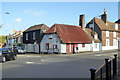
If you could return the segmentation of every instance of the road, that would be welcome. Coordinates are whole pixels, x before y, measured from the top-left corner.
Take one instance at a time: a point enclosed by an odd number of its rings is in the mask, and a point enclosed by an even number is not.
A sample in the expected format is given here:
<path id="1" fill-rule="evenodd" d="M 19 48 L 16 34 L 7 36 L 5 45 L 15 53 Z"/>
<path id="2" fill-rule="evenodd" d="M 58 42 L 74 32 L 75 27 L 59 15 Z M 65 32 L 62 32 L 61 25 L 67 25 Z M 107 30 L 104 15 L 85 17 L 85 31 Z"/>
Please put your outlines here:
<path id="1" fill-rule="evenodd" d="M 114 54 L 118 54 L 118 52 L 114 51 L 116 52 L 112 52 L 94 53 L 88 53 L 72 54 L 73 55 L 65 54 L 45 54 L 47 55 L 41 54 L 19 54 L 17 60 L 5 62 L 6 63 L 1 63 L 2 65 L 2 77 L 5 78 L 90 78 L 90 73 L 89 68 L 94 67 L 97 69 L 104 63 L 104 59 L 107 57 L 108 58 L 113 58 L 114 56 Z"/>

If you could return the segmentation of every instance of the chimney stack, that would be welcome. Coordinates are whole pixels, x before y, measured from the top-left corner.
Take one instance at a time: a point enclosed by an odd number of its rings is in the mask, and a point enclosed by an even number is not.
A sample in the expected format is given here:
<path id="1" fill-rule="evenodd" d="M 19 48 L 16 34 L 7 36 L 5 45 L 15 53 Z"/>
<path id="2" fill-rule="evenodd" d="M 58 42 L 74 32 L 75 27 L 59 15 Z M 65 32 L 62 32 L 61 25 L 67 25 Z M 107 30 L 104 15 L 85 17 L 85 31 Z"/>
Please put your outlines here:
<path id="1" fill-rule="evenodd" d="M 83 13 L 81 16 L 80 14 L 79 25 L 79 27 L 80 25 L 83 30 L 85 27 L 85 15 Z"/>
<path id="2" fill-rule="evenodd" d="M 106 25 L 107 23 L 107 13 L 105 8 L 104 10 L 104 14 L 101 15 L 101 19 L 103 20 Z"/>
<path id="3" fill-rule="evenodd" d="M 13 29 L 13 34 L 17 33 L 16 32 L 16 29 Z"/>

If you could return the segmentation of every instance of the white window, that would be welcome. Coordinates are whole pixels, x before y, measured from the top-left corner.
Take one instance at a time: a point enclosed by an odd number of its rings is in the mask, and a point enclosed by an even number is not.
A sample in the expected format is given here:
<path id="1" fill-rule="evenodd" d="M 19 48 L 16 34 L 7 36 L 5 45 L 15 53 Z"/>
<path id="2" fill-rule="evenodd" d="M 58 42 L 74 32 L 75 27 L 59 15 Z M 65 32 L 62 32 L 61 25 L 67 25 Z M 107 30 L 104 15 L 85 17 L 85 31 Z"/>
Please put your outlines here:
<path id="1" fill-rule="evenodd" d="M 109 39 L 106 39 L 106 46 L 109 46 Z"/>
<path id="2" fill-rule="evenodd" d="M 49 49 L 53 49 L 54 47 L 54 46 L 51 41 L 49 44 Z"/>
<path id="3" fill-rule="evenodd" d="M 28 40 L 28 33 L 26 33 L 26 40 Z"/>
<path id="4" fill-rule="evenodd" d="M 115 29 L 118 30 L 118 24 L 115 24 Z"/>
<path id="5" fill-rule="evenodd" d="M 93 28 L 94 25 L 93 24 L 89 24 L 89 28 Z"/>
<path id="6" fill-rule="evenodd" d="M 94 38 L 97 39 L 98 39 L 98 35 L 94 35 Z"/>
<path id="7" fill-rule="evenodd" d="M 116 37 L 116 32 L 113 32 L 113 37 Z"/>
<path id="8" fill-rule="evenodd" d="M 109 37 L 109 31 L 106 31 L 106 37 Z"/>
<path id="9" fill-rule="evenodd" d="M 33 40 L 35 40 L 35 32 L 33 32 Z"/>
<path id="10" fill-rule="evenodd" d="M 115 39 L 113 39 L 113 46 L 116 46 L 117 40 Z"/>
<path id="11" fill-rule="evenodd" d="M 49 39 L 52 39 L 52 35 L 49 35 Z"/>

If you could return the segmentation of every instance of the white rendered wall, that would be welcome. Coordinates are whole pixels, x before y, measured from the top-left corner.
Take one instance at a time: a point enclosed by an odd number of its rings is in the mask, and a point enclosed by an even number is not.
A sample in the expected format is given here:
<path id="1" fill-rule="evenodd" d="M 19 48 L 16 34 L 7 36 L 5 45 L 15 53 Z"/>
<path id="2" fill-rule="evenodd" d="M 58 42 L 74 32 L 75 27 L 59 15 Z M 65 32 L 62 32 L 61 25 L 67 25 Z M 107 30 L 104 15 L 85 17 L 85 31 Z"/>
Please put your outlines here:
<path id="1" fill-rule="evenodd" d="M 56 52 L 60 53 L 61 51 L 61 44 L 58 36 L 56 35 L 58 34 L 45 34 L 41 42 L 41 52 L 46 52 L 51 53 Z M 46 43 L 49 43 L 49 46 L 50 49 L 48 51 L 46 48 Z M 59 49 L 57 49 L 50 48 L 51 45 L 52 47 L 53 45 L 57 45 L 57 48 Z M 53 36 L 52 37 L 52 39 L 49 39 L 49 35 Z"/>
<path id="2" fill-rule="evenodd" d="M 82 47 L 82 44 L 78 44 L 78 52 L 85 51 L 91 51 L 91 44 L 85 44 L 85 47 Z"/>

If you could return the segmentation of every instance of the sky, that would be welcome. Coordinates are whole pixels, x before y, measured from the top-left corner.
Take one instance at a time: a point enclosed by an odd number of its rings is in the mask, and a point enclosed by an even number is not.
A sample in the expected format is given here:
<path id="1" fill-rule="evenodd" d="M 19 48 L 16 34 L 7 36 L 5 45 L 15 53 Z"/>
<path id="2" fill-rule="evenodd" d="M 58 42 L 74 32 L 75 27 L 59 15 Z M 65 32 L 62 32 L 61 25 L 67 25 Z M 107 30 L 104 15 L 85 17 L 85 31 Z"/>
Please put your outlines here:
<path id="1" fill-rule="evenodd" d="M 43 23 L 49 27 L 56 23 L 58 24 L 62 24 L 77 25 L 79 26 L 79 15 L 84 14 L 85 14 L 85 22 L 87 23 L 94 17 L 96 17 L 100 18 L 98 16 L 104 13 L 104 8 L 106 9 L 108 17 L 108 21 L 112 22 L 116 22 L 114 21 L 118 20 L 118 2 L 2 2 L 2 12 L 0 14 L 2 13 L 2 23 L 1 22 L 0 24 L 2 24 L 2 31 L 2 35 L 6 35 L 11 34 L 13 33 L 13 29 L 20 30 L 25 30 L 30 27 L 36 25 L 41 24 Z M 9 14 L 5 14 L 6 12 L 11 13 Z"/>

